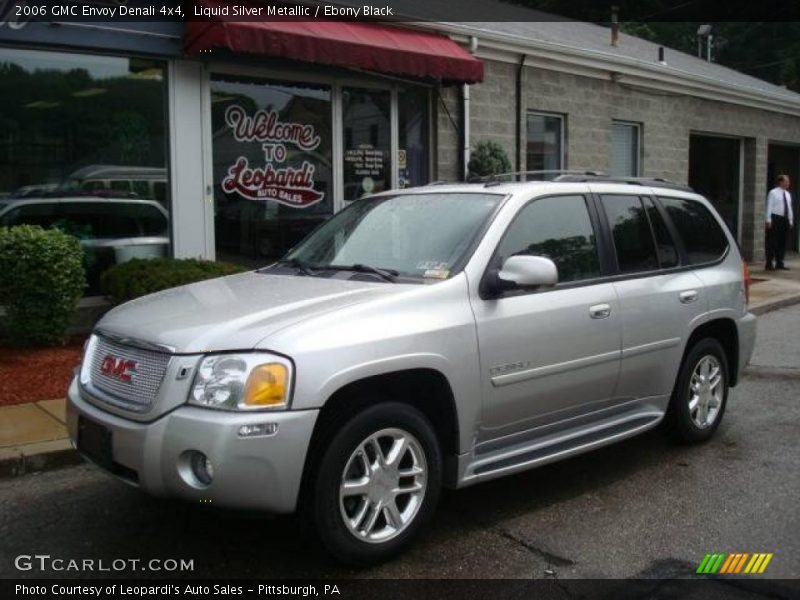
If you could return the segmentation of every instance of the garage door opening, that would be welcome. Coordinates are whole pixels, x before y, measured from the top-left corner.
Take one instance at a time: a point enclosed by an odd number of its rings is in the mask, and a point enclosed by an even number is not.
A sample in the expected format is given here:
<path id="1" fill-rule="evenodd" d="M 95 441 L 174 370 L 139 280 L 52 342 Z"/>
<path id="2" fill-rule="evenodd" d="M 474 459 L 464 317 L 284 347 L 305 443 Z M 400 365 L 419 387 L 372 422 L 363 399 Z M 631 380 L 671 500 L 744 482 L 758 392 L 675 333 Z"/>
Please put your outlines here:
<path id="1" fill-rule="evenodd" d="M 778 175 L 783 174 L 789 175 L 791 181 L 790 192 L 792 196 L 793 214 L 797 216 L 800 209 L 800 200 L 798 196 L 800 187 L 800 147 L 777 144 L 768 144 L 768 172 L 767 191 L 775 187 Z M 800 228 L 796 227 L 787 233 L 786 249 L 796 252 L 800 251 L 800 245 L 797 240 Z"/>
<path id="2" fill-rule="evenodd" d="M 736 238 L 741 243 L 740 223 L 741 218 L 742 176 L 742 144 L 740 139 L 736 138 L 706 135 L 692 134 L 690 138 L 689 169 L 689 185 L 712 202 Z"/>

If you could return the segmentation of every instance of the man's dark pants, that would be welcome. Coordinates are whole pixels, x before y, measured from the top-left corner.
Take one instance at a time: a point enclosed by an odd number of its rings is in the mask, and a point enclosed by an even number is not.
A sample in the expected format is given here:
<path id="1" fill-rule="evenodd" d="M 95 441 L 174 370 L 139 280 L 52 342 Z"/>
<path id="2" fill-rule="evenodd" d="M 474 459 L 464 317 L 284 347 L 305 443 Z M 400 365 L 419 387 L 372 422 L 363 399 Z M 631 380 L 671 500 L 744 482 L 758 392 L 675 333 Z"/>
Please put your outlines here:
<path id="1" fill-rule="evenodd" d="M 782 215 L 771 214 L 771 227 L 767 229 L 766 240 L 766 261 L 768 266 L 773 265 L 773 259 L 775 262 L 775 266 L 780 267 L 784 265 L 785 245 L 786 235 L 788 228 L 788 219 Z"/>

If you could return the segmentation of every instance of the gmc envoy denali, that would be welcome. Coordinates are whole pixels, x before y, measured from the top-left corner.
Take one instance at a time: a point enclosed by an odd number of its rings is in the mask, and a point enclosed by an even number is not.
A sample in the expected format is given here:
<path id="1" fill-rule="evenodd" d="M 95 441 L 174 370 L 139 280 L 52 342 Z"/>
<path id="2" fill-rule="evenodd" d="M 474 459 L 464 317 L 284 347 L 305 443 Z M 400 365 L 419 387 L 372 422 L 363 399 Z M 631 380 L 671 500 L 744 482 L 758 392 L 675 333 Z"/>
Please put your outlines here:
<path id="1" fill-rule="evenodd" d="M 747 309 L 749 278 L 735 240 L 709 202 L 687 188 L 657 180 L 629 180 L 561 174 L 555 181 L 435 185 L 361 198 L 325 222 L 280 261 L 262 269 L 163 291 L 114 308 L 97 324 L 69 392 L 68 425 L 72 441 L 86 458 L 148 493 L 272 513 L 301 512 L 333 555 L 354 565 L 384 561 L 404 549 L 432 515 L 442 486 L 459 488 L 568 457 L 647 431 L 662 422 L 680 442 L 701 442 L 711 437 L 722 420 L 728 394 L 751 356 L 757 322 Z"/>

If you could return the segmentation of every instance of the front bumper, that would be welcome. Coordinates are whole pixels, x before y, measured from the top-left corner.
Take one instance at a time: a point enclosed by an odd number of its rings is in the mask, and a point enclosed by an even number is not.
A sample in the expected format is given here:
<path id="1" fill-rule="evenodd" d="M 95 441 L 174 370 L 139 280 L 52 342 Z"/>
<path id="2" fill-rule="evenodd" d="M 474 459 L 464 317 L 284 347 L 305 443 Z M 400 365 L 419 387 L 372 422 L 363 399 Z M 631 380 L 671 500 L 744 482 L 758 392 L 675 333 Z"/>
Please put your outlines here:
<path id="1" fill-rule="evenodd" d="M 296 506 L 305 460 L 318 410 L 247 413 L 225 412 L 183 405 L 149 423 L 135 422 L 109 413 L 88 402 L 82 395 L 77 379 L 73 379 L 68 392 L 67 411 L 67 426 L 73 446 L 78 447 L 78 422 L 81 417 L 102 425 L 111 432 L 112 473 L 154 495 L 176 497 L 226 508 L 258 510 L 274 513 L 290 513 Z M 186 453 L 193 450 L 205 453 L 214 467 L 214 479 L 206 486 L 200 484 L 186 467 Z M 238 434 L 240 426 L 274 422 L 278 431 L 268 436 L 240 438 Z"/>

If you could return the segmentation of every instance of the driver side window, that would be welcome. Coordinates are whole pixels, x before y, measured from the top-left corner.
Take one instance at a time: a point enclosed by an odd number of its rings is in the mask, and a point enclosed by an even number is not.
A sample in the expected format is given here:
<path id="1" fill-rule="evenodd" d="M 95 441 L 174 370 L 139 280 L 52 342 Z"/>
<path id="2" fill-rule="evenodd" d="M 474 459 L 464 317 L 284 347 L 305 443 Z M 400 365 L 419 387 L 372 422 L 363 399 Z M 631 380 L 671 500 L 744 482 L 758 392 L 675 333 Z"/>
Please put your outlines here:
<path id="1" fill-rule="evenodd" d="M 520 255 L 544 256 L 552 260 L 558 267 L 559 283 L 595 278 L 600 276 L 600 267 L 595 233 L 590 218 L 585 198 L 579 195 L 573 196 L 556 196 L 537 199 L 522 209 L 510 226 L 496 253 L 498 266 L 511 256 Z"/>

